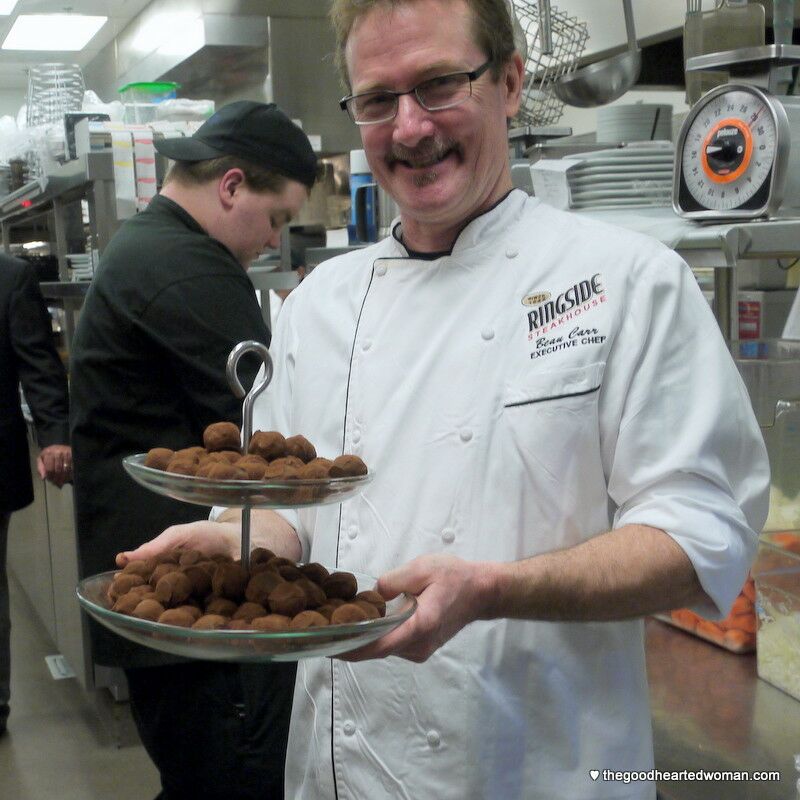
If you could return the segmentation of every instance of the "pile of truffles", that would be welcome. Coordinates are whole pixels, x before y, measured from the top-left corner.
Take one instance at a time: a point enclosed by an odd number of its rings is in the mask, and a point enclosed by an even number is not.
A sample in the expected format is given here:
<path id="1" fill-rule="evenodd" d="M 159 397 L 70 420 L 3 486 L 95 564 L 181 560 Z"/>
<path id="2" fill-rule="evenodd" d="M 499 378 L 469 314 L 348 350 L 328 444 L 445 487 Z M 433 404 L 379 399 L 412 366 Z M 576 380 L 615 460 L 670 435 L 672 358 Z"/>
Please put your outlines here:
<path id="1" fill-rule="evenodd" d="M 203 437 L 203 446 L 190 447 L 176 451 L 158 446 L 148 452 L 144 462 L 145 466 L 169 472 L 218 480 L 288 481 L 299 480 L 318 480 L 366 475 L 368 470 L 364 462 L 356 455 L 342 455 L 332 460 L 318 457 L 314 446 L 302 434 L 286 438 L 277 431 L 257 431 L 252 435 L 245 454 L 241 452 L 239 428 L 232 422 L 219 422 L 206 427 Z"/>
<path id="2" fill-rule="evenodd" d="M 113 611 L 138 618 L 170 625 L 201 630 L 229 629 L 275 632 L 358 622 L 383 617 L 387 608 L 383 597 L 374 590 L 358 592 L 356 577 L 350 572 L 330 572 L 319 563 L 297 564 L 264 548 L 256 548 L 251 553 L 249 571 L 228 556 L 216 555 L 208 557 L 195 550 L 175 550 L 150 560 L 131 561 L 115 576 L 108 589 L 107 597 Z"/>

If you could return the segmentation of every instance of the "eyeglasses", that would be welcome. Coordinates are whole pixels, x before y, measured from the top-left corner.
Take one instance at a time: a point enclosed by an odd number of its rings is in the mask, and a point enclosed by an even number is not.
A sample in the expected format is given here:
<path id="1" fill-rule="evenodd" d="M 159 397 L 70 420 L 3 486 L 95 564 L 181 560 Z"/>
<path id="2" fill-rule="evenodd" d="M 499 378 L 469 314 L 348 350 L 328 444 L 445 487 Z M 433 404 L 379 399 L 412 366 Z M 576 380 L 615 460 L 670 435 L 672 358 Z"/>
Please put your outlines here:
<path id="1" fill-rule="evenodd" d="M 414 94 L 419 104 L 428 111 L 438 111 L 456 106 L 466 101 L 472 95 L 472 82 L 478 79 L 493 63 L 489 60 L 473 71 L 458 72 L 434 77 L 421 82 L 408 91 L 398 92 L 387 90 L 378 90 L 347 96 L 341 99 L 340 107 L 347 112 L 355 124 L 360 126 L 377 124 L 389 121 L 395 117 L 398 110 L 400 96 Z"/>

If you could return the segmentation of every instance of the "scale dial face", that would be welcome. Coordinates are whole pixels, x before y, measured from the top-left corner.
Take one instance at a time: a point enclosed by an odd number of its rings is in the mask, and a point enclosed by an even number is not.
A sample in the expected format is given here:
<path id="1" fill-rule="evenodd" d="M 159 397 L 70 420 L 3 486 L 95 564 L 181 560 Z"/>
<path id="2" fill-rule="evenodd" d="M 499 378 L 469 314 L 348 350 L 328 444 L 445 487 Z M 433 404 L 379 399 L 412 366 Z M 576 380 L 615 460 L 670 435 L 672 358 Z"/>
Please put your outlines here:
<path id="1" fill-rule="evenodd" d="M 780 138 L 779 122 L 771 96 L 753 87 L 729 86 L 711 92 L 699 101 L 681 139 L 679 192 L 677 203 L 684 212 L 718 212 L 722 217 L 727 212 L 738 210 L 755 215 L 764 211 L 770 199 L 775 166 L 778 159 Z"/>

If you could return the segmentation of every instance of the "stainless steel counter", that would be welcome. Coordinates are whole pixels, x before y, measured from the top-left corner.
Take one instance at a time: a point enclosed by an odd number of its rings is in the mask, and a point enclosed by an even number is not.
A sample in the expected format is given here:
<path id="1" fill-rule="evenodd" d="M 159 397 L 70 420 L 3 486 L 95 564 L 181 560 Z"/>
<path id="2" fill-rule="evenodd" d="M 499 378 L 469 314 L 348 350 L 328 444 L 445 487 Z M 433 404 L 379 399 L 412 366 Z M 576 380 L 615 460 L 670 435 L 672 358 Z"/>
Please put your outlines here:
<path id="1" fill-rule="evenodd" d="M 757 677 L 755 655 L 735 655 L 656 620 L 646 620 L 647 659 L 654 730 L 655 764 L 657 769 L 670 771 L 693 770 L 774 771 L 782 773 L 779 782 L 658 781 L 659 796 L 665 800 L 796 800 L 800 797 L 796 784 L 800 775 L 795 769 L 795 754 L 800 752 L 800 702 Z"/>

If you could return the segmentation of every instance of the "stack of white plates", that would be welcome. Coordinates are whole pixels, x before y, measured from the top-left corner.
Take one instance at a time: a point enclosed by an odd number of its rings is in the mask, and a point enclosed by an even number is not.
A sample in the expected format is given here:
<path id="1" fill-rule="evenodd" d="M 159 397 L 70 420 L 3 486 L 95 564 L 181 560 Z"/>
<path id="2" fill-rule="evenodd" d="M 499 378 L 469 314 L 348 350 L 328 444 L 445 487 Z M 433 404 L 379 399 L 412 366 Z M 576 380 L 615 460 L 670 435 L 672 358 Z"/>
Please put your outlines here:
<path id="1" fill-rule="evenodd" d="M 596 139 L 598 143 L 609 144 L 662 140 L 667 141 L 671 140 L 672 128 L 672 106 L 668 104 L 651 104 L 637 103 L 633 104 L 606 106 L 599 108 L 597 114 L 597 130 Z"/>
<path id="2" fill-rule="evenodd" d="M 67 254 L 67 258 L 69 277 L 71 281 L 80 281 L 91 280 L 94 274 L 92 255 L 91 253 L 79 253 L 75 254 Z"/>
<path id="3" fill-rule="evenodd" d="M 624 147 L 584 153 L 550 163 L 542 161 L 535 163 L 531 170 L 535 193 L 545 201 L 562 208 L 582 209 L 633 206 L 667 206 L 671 204 L 673 174 L 674 146 L 669 142 L 648 142 Z"/>

